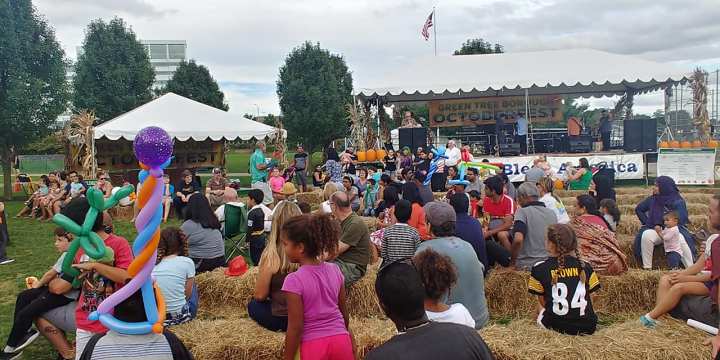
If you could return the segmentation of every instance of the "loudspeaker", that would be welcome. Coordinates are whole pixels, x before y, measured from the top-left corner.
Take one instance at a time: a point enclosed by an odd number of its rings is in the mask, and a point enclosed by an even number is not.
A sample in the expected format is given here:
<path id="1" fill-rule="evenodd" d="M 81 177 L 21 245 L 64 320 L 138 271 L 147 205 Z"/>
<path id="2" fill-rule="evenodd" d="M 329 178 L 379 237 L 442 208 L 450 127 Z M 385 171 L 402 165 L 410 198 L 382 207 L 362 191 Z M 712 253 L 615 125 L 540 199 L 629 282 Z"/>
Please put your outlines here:
<path id="1" fill-rule="evenodd" d="M 568 152 L 573 153 L 587 153 L 591 152 L 592 148 L 592 138 L 585 136 L 578 136 L 576 137 L 568 137 Z"/>
<path id="2" fill-rule="evenodd" d="M 516 156 L 520 155 L 520 152 L 521 148 L 519 143 L 507 143 L 503 144 L 499 144 L 499 150 L 500 156 Z"/>
<path id="3" fill-rule="evenodd" d="M 411 149 L 411 153 L 415 153 L 416 148 L 420 147 L 427 148 L 426 140 L 427 142 L 427 128 L 421 128 L 399 128 L 399 144 L 400 150 L 406 146 Z"/>
<path id="4" fill-rule="evenodd" d="M 644 119 L 642 120 L 633 120 L 624 122 L 623 141 L 623 149 L 627 152 L 657 152 L 657 123 L 655 119 Z"/>

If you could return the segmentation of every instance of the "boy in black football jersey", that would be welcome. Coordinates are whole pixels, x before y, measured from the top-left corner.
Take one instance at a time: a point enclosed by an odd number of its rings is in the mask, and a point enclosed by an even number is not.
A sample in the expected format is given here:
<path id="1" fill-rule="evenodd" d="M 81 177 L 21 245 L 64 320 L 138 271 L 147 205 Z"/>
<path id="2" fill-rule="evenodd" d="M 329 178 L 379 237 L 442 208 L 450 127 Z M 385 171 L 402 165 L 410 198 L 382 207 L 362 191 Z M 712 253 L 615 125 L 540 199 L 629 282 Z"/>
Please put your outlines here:
<path id="1" fill-rule="evenodd" d="M 547 236 L 546 247 L 551 257 L 534 265 L 528 283 L 529 293 L 538 295 L 541 309 L 537 322 L 540 326 L 566 334 L 573 335 L 585 334 L 589 335 L 595 333 L 597 322 L 597 317 L 593 310 L 590 294 L 600 288 L 598 277 L 589 264 L 579 259 L 577 239 L 575 234 L 570 226 L 563 224 L 549 225 Z"/>

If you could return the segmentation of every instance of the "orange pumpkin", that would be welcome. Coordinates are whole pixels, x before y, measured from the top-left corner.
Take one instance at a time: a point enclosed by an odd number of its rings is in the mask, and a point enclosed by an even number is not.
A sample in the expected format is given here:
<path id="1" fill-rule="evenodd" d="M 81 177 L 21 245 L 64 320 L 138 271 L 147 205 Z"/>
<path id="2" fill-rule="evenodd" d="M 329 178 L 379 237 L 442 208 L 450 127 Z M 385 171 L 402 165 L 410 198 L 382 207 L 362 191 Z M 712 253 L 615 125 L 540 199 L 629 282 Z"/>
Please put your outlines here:
<path id="1" fill-rule="evenodd" d="M 685 140 L 680 143 L 680 147 L 683 148 L 690 148 L 692 147 L 692 143 L 689 141 Z"/>
<path id="2" fill-rule="evenodd" d="M 555 184 L 554 185 L 556 190 L 563 190 L 564 188 L 564 183 L 563 181 L 558 179 L 559 180 L 555 180 Z"/>
<path id="3" fill-rule="evenodd" d="M 366 155 L 366 160 L 370 162 L 372 162 L 376 161 L 377 157 L 376 151 L 373 149 L 369 149 L 371 150 L 367 150 Z"/>
<path id="4" fill-rule="evenodd" d="M 716 140 L 710 139 L 707 144 L 709 148 L 717 148 L 720 143 Z"/>
<path id="5" fill-rule="evenodd" d="M 703 147 L 703 143 L 699 140 L 694 140 L 692 143 L 692 147 L 695 148 L 701 148 Z"/>
<path id="6" fill-rule="evenodd" d="M 356 154 L 359 162 L 365 162 L 366 160 L 366 152 L 364 151 L 358 151 Z"/>
<path id="7" fill-rule="evenodd" d="M 662 148 L 668 148 L 670 147 L 670 143 L 667 141 L 662 141 L 659 143 L 659 147 Z"/>
<path id="8" fill-rule="evenodd" d="M 673 148 L 679 148 L 680 146 L 680 142 L 676 140 L 672 140 L 670 143 L 670 147 Z"/>
<path id="9" fill-rule="evenodd" d="M 383 149 L 379 149 L 377 150 L 376 151 L 376 156 L 378 161 L 383 160 L 384 158 L 387 154 L 385 150 Z"/>

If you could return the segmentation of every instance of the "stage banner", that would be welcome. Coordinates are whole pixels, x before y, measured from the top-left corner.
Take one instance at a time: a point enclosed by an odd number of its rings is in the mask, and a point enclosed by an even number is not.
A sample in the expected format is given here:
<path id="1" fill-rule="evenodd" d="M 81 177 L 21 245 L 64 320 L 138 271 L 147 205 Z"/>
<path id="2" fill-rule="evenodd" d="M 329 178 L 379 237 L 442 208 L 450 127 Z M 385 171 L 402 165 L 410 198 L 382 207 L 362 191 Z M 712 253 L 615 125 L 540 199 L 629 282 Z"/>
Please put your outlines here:
<path id="1" fill-rule="evenodd" d="M 716 154 L 716 149 L 659 149 L 657 165 L 657 172 L 658 176 L 668 176 L 674 179 L 677 184 L 682 185 L 713 185 L 715 181 L 714 167 Z"/>
<path id="2" fill-rule="evenodd" d="M 645 175 L 645 166 L 642 152 L 635 154 L 586 154 L 575 156 L 547 156 L 547 160 L 556 178 L 563 178 L 568 161 L 573 166 L 578 166 L 580 158 L 586 157 L 592 167 L 608 167 L 615 170 L 615 180 L 631 180 L 644 179 Z M 496 162 L 505 164 L 504 172 L 512 182 L 523 182 L 525 179 L 525 174 L 533 165 L 533 161 L 539 156 L 518 156 L 516 157 L 491 157 L 487 159 L 491 162 Z"/>
<path id="3" fill-rule="evenodd" d="M 223 166 L 224 157 L 224 145 L 222 141 L 214 141 L 210 140 L 202 141 L 186 140 L 188 141 L 175 141 L 173 155 L 173 160 L 168 169 L 202 168 Z M 96 140 L 96 156 L 98 167 L 104 170 L 114 171 L 125 170 L 134 170 L 138 169 L 138 161 L 135 157 L 132 142 L 124 139 L 112 140 L 103 138 Z"/>
<path id="4" fill-rule="evenodd" d="M 430 127 L 443 127 L 472 126 L 494 124 L 496 116 L 501 116 L 519 112 L 525 113 L 525 96 L 510 96 L 508 97 L 489 97 L 465 99 L 443 100 L 434 100 L 429 102 Z M 544 123 L 563 122 L 563 106 L 560 95 L 536 95 L 529 97 L 529 109 L 530 117 L 533 123 Z"/>

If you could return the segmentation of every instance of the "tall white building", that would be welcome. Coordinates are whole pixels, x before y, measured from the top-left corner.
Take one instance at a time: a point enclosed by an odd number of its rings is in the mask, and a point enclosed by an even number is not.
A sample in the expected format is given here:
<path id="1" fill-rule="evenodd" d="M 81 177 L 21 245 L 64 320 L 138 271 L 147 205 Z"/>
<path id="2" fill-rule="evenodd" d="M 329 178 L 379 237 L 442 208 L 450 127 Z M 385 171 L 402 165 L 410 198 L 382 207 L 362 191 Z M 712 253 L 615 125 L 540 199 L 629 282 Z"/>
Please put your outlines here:
<path id="1" fill-rule="evenodd" d="M 157 88 L 164 87 L 172 77 L 179 64 L 187 58 L 187 44 L 185 40 L 139 40 L 147 50 L 150 58 L 151 63 L 155 72 L 155 81 L 152 87 Z"/>

